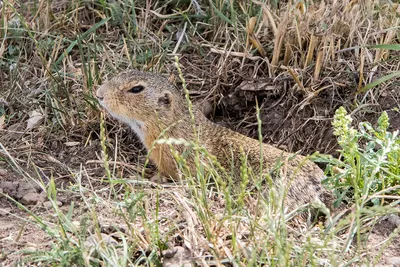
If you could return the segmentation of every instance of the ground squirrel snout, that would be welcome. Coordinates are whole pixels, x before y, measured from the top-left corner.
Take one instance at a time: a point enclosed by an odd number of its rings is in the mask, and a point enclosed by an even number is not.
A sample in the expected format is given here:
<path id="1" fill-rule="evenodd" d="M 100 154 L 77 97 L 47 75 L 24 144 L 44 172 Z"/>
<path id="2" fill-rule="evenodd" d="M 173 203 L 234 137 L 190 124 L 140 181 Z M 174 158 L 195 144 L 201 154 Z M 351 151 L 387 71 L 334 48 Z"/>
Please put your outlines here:
<path id="1" fill-rule="evenodd" d="M 173 93 L 179 92 L 172 92 L 168 79 L 159 74 L 155 80 L 154 74 L 137 71 L 129 71 L 120 74 L 116 77 L 100 86 L 96 93 L 99 103 L 113 116 L 131 126 L 147 149 L 149 149 L 154 140 L 150 140 L 154 134 L 161 134 L 157 131 L 153 131 L 152 127 L 160 122 L 163 126 L 167 126 L 173 123 L 176 119 L 173 112 L 177 105 L 181 105 L 176 97 L 173 97 Z M 163 120 L 157 120 L 158 115 Z"/>
<path id="2" fill-rule="evenodd" d="M 96 94 L 100 104 L 114 117 L 130 125 L 148 151 L 151 149 L 150 157 L 162 174 L 178 179 L 179 173 L 175 159 L 168 145 L 158 144 L 154 146 L 154 142 L 163 134 L 163 138 L 181 138 L 191 141 L 196 141 L 211 154 L 215 156 L 222 166 L 229 170 L 234 166 L 232 175 L 240 179 L 240 151 L 244 151 L 248 158 L 248 163 L 256 173 L 260 168 L 260 142 L 213 123 L 207 119 L 199 108 L 194 107 L 193 111 L 195 118 L 196 133 L 193 132 L 193 123 L 190 117 L 186 101 L 175 87 L 163 75 L 135 70 L 131 70 L 119 74 L 99 87 Z M 262 144 L 263 171 L 267 165 L 265 172 L 270 172 L 277 162 L 286 162 L 282 168 L 275 177 L 286 176 L 283 180 L 276 181 L 276 185 L 284 181 L 288 183 L 288 191 L 286 204 L 291 207 L 302 205 L 311 201 L 318 199 L 330 206 L 326 197 L 330 195 L 321 184 L 324 174 L 318 166 L 301 156 L 288 153 L 268 144 Z M 187 153 L 186 161 L 193 174 L 196 171 L 192 153 Z M 185 147 L 175 146 L 178 152 L 185 153 Z"/>

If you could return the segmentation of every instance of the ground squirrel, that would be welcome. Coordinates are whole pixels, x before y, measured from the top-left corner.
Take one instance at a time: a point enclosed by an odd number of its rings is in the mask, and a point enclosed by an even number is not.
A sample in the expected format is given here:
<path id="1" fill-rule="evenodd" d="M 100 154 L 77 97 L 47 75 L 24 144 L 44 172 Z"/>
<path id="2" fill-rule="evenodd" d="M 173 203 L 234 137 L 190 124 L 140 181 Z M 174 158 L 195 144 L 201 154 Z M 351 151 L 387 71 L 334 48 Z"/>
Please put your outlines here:
<path id="1" fill-rule="evenodd" d="M 174 85 L 165 77 L 159 74 L 134 70 L 130 70 L 119 74 L 99 87 L 96 94 L 100 104 L 114 117 L 130 125 L 148 151 L 153 143 L 166 128 L 170 127 L 164 137 L 180 139 L 181 138 L 192 141 L 198 139 L 198 144 L 205 148 L 208 152 L 216 157 L 223 167 L 230 170 L 233 162 L 237 169 L 236 173 L 240 173 L 240 151 L 246 152 L 248 156 L 248 163 L 256 172 L 260 165 L 260 145 L 259 141 L 218 125 L 208 120 L 199 108 L 193 106 L 193 112 L 195 120 L 196 132 L 195 136 L 187 102 Z M 288 153 L 270 145 L 262 143 L 263 166 L 271 168 L 279 160 L 287 163 L 282 169 L 281 174 L 286 173 L 288 183 L 293 179 L 289 187 L 285 204 L 293 208 L 317 199 L 327 203 L 330 194 L 320 183 L 325 174 L 317 165 L 301 156 Z M 157 145 L 151 150 L 150 157 L 161 173 L 178 179 L 178 170 L 176 162 L 168 145 Z M 189 157 L 186 164 L 194 169 L 194 163 Z"/>

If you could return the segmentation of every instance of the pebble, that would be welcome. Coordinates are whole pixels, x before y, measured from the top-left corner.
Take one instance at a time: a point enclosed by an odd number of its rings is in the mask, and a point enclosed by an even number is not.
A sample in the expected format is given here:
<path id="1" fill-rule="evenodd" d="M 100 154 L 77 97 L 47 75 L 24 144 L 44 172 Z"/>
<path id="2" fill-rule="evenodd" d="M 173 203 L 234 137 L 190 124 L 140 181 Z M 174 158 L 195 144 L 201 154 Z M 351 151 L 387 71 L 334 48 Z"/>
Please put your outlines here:
<path id="1" fill-rule="evenodd" d="M 42 202 L 44 197 L 37 193 L 30 192 L 23 196 L 19 203 L 21 203 L 25 205 L 36 205 L 38 202 Z"/>
<path id="2" fill-rule="evenodd" d="M 15 186 L 12 182 L 4 181 L 2 182 L 0 182 L 0 187 L 4 193 L 9 195 L 13 197 L 13 196 L 15 193 Z"/>
<path id="3" fill-rule="evenodd" d="M 9 208 L 0 208 L 0 216 L 5 216 L 9 214 L 10 212 L 11 214 L 11 209 Z"/>
<path id="4" fill-rule="evenodd" d="M 17 199 L 21 199 L 22 198 L 28 194 L 32 193 L 36 193 L 40 191 L 41 189 L 39 185 L 33 182 L 20 182 L 18 187 L 18 191 L 16 197 Z"/>
<path id="5" fill-rule="evenodd" d="M 0 169 L 0 177 L 5 177 L 7 174 L 7 170 L 5 169 Z"/>
<path id="6" fill-rule="evenodd" d="M 400 225 L 400 217 L 398 215 L 392 214 L 390 216 L 389 214 L 388 221 L 392 224 L 394 225 L 392 226 L 399 227 Z"/>
<path id="7" fill-rule="evenodd" d="M 52 208 L 53 207 L 51 201 L 47 201 L 43 203 L 43 206 L 48 209 Z M 57 206 L 60 207 L 62 206 L 62 202 L 60 201 L 56 201 Z"/>
<path id="8" fill-rule="evenodd" d="M 193 264 L 192 264 L 190 259 L 191 259 L 190 251 L 186 248 L 179 246 L 177 246 L 170 249 L 163 251 L 162 254 L 164 256 L 163 263 L 163 267 L 190 267 L 195 265 Z"/>

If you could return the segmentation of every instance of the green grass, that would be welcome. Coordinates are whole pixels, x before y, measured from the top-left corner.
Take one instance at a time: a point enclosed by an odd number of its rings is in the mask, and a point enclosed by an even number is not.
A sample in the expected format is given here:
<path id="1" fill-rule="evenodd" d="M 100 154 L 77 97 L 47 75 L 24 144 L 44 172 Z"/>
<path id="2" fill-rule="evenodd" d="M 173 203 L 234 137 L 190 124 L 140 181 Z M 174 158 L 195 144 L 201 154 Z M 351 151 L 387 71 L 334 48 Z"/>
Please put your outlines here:
<path id="1" fill-rule="evenodd" d="M 392 62 L 398 57 L 398 36 L 387 34 L 384 42 L 370 33 L 380 29 L 397 29 L 396 15 L 387 3 L 380 6 L 374 1 L 365 1 L 365 6 L 345 14 L 343 27 L 335 28 L 334 14 L 324 16 L 308 1 L 308 12 L 302 15 L 295 1 L 289 6 L 282 1 L 262 1 L 249 4 L 245 1 L 118 1 L 111 3 L 104 1 L 72 1 L 64 4 L 58 1 L 2 1 L 0 21 L 0 98 L 8 102 L 7 106 L 0 101 L 0 119 L 4 116 L 6 125 L 26 122 L 30 111 L 37 110 L 46 117 L 43 124 L 32 130 L 34 143 L 44 140 L 43 150 L 55 140 L 79 140 L 85 147 L 98 140 L 99 168 L 105 170 L 104 176 L 94 175 L 83 161 L 79 168 L 67 167 L 68 183 L 57 183 L 66 176 L 53 170 L 47 185 L 41 177 L 42 167 L 35 162 L 29 151 L 13 150 L 29 141 L 18 139 L 16 145 L 0 137 L 0 159 L 25 178 L 40 183 L 51 203 L 50 212 L 37 214 L 14 200 L 9 201 L 30 216 L 20 219 L 36 225 L 52 240 L 46 250 L 21 252 L 20 263 L 53 266 L 161 266 L 165 249 L 177 246 L 189 246 L 195 256 L 193 260 L 200 265 L 269 266 L 345 266 L 378 263 L 385 249 L 399 234 L 397 228 L 381 246 L 379 253 L 366 257 L 366 240 L 372 228 L 383 216 L 399 213 L 400 159 L 400 140 L 396 131 L 390 131 L 387 112 L 382 113 L 378 121 L 363 122 L 356 126 L 344 108 L 338 108 L 332 124 L 339 146 L 340 158 L 319 154 L 314 159 L 327 165 L 325 186 L 334 192 L 349 208 L 350 214 L 333 213 L 324 223 L 298 222 L 293 220 L 301 211 L 286 214 L 281 205 L 285 192 L 272 189 L 266 197 L 259 185 L 265 179 L 246 166 L 246 156 L 242 154 L 241 183 L 235 186 L 230 176 L 210 154 L 194 142 L 161 138 L 156 142 L 170 145 L 183 144 L 195 151 L 198 172 L 191 174 L 185 164 L 185 158 L 176 154 L 184 179 L 167 185 L 155 184 L 143 178 L 148 159 L 131 163 L 124 145 L 128 145 L 123 127 L 103 116 L 94 97 L 94 91 L 103 81 L 124 69 L 133 68 L 177 74 L 177 82 L 184 90 L 186 98 L 191 104 L 191 89 L 214 101 L 214 106 L 235 90 L 241 76 L 251 77 L 256 72 L 264 78 L 276 78 L 284 75 L 298 79 L 290 86 L 304 89 L 311 96 L 323 78 L 332 78 L 332 70 L 348 73 L 350 64 L 359 73 L 379 65 L 388 73 L 371 81 L 366 79 L 356 88 L 348 88 L 359 95 L 345 103 L 348 110 L 372 103 L 381 90 L 392 87 L 398 76 L 398 66 Z M 264 137 L 261 113 L 256 100 L 254 116 L 255 130 L 260 141 Z M 105 232 L 105 224 L 109 224 L 116 244 L 102 243 L 96 238 Z M 313 55 L 308 59 L 312 29 L 322 33 Z M 59 195 L 73 198 L 67 207 L 59 207 L 56 200 Z M 356 54 L 346 55 L 337 52 L 355 46 L 363 47 Z M 137 172 L 126 171 L 121 162 L 126 162 L 139 167 Z M 322 54 L 323 65 L 317 64 L 317 53 Z M 255 184 L 253 192 L 246 190 L 251 182 Z M 298 105 L 308 106 L 312 97 Z M 376 54 L 379 49 L 386 49 L 387 54 Z M 250 31 L 250 22 L 255 20 L 254 31 Z M 94 239 L 94 245 L 89 245 L 88 239 Z M 202 161 L 210 162 L 208 169 Z M 347 6 L 339 6 L 342 13 Z M 272 66 L 267 62 L 275 62 L 278 66 Z"/>

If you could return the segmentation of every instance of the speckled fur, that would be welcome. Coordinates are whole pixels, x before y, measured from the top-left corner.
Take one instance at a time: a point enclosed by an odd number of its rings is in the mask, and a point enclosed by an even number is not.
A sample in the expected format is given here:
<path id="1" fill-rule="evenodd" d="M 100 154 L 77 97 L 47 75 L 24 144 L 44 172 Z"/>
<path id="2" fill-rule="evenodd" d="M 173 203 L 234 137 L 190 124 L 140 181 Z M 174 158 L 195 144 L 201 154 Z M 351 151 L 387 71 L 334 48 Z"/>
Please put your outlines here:
<path id="1" fill-rule="evenodd" d="M 195 139 L 186 101 L 174 86 L 169 82 L 167 78 L 159 74 L 132 70 L 121 73 L 112 79 L 104 83 L 97 91 L 97 95 L 102 106 L 118 119 L 127 123 L 135 130 L 146 148 L 150 149 L 157 138 L 166 127 L 171 127 L 164 137 L 181 138 L 194 141 Z M 286 173 L 283 180 L 276 181 L 276 184 L 284 183 L 290 184 L 285 205 L 292 208 L 319 199 L 330 207 L 331 195 L 321 186 L 321 180 L 324 176 L 323 171 L 315 164 L 299 154 L 293 158 L 293 154 L 285 152 L 268 144 L 263 144 L 262 148 L 263 160 L 263 166 L 273 167 L 277 160 L 288 163 L 281 168 L 281 173 Z M 231 166 L 232 158 L 235 165 L 240 167 L 240 149 L 247 153 L 249 163 L 255 172 L 260 166 L 260 145 L 258 141 L 213 123 L 205 118 L 200 110 L 194 107 L 197 133 L 199 144 L 203 146 L 218 159 L 222 166 L 229 170 Z M 157 145 L 151 152 L 150 157 L 158 167 L 159 171 L 165 175 L 178 179 L 178 172 L 175 161 L 170 150 L 167 145 Z M 127 92 L 135 85 L 141 85 L 146 88 L 139 93 Z M 194 164 L 189 158 L 188 164 L 194 171 Z M 178 152 L 183 150 L 177 147 Z"/>

